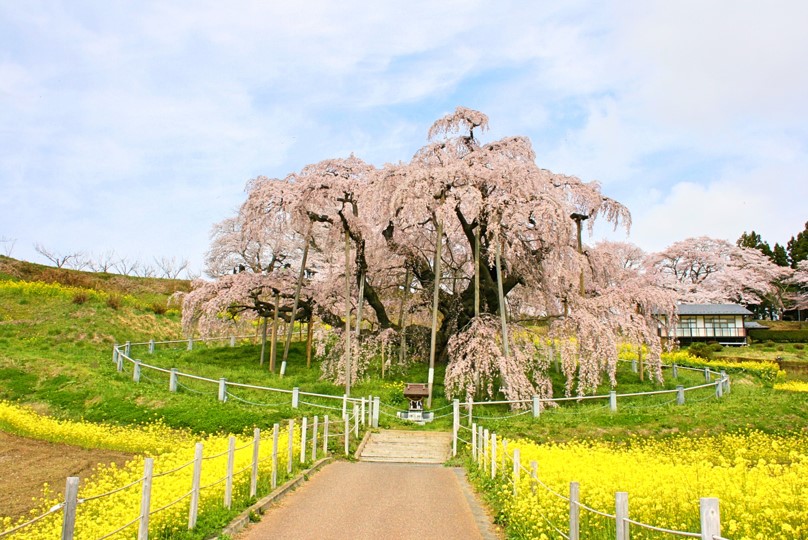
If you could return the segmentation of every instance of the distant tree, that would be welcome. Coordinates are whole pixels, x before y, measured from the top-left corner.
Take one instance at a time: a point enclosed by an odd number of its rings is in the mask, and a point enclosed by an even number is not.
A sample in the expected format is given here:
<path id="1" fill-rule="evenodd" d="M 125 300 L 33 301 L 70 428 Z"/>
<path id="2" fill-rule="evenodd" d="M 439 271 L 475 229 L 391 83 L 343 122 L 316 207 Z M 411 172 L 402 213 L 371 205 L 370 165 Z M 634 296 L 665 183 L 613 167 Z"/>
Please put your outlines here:
<path id="1" fill-rule="evenodd" d="M 170 257 L 163 256 L 158 258 L 156 256 L 154 259 L 156 267 L 159 270 L 161 277 L 169 279 L 177 279 L 182 272 L 188 268 L 189 262 L 187 259 L 178 259 L 174 256 Z"/>
<path id="2" fill-rule="evenodd" d="M 808 259 L 798 262 L 796 270 L 791 281 L 795 286 L 792 298 L 795 304 L 795 309 L 800 310 L 808 310 Z"/>
<path id="3" fill-rule="evenodd" d="M 776 242 L 773 249 L 772 259 L 775 264 L 782 267 L 786 267 L 790 266 L 789 257 L 785 247 Z"/>
<path id="4" fill-rule="evenodd" d="M 36 251 L 42 255 L 48 260 L 54 264 L 57 268 L 70 267 L 73 262 L 80 264 L 83 257 L 83 253 L 79 251 L 65 254 L 50 249 L 41 244 L 37 243 L 34 246 Z"/>
<path id="5" fill-rule="evenodd" d="M 2 251 L 5 256 L 11 257 L 17 240 L 16 239 L 3 236 L 0 236 L 0 246 L 2 246 Z"/>
<path id="6" fill-rule="evenodd" d="M 768 243 L 762 240 L 761 236 L 753 230 L 751 233 L 744 232 L 736 242 L 737 247 L 756 249 L 771 259 L 773 259 L 773 253 Z"/>
<path id="7" fill-rule="evenodd" d="M 759 305 L 769 298 L 776 302 L 779 294 L 775 283 L 789 276 L 789 271 L 776 265 L 757 249 L 735 246 L 724 240 L 705 237 L 698 237 L 677 242 L 649 258 L 650 270 L 658 274 L 664 284 L 677 292 L 680 300 L 685 302 L 706 303 L 736 302 L 746 305 Z"/>
<path id="8" fill-rule="evenodd" d="M 92 271 L 106 273 L 111 271 L 118 260 L 118 258 L 114 250 L 109 250 L 90 257 L 90 261 L 89 266 Z"/>
<path id="9" fill-rule="evenodd" d="M 121 257 L 112 262 L 112 268 L 118 273 L 122 275 L 138 275 L 140 264 L 137 260 L 132 260 L 126 257 Z"/>
<path id="10" fill-rule="evenodd" d="M 799 262 L 806 260 L 808 260 L 808 222 L 806 222 L 804 230 L 798 233 L 796 237 L 792 236 L 787 245 L 791 267 L 796 269 Z"/>

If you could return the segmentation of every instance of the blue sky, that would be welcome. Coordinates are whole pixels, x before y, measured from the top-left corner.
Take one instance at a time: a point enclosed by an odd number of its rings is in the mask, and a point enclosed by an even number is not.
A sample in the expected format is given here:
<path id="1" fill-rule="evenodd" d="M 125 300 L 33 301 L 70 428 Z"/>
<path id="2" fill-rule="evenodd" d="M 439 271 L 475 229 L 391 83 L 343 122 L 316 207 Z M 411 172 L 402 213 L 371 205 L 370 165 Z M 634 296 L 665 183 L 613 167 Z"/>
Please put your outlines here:
<path id="1" fill-rule="evenodd" d="M 319 159 L 355 154 L 376 165 L 408 159 L 424 142 L 431 122 L 460 105 L 484 111 L 490 118 L 489 140 L 515 134 L 531 137 L 540 167 L 601 182 L 604 193 L 628 205 L 635 219 L 629 240 L 652 252 L 688 236 L 707 235 L 732 240 L 753 228 L 771 243 L 787 241 L 808 219 L 808 3 L 800 1 L 485 2 L 481 1 L 337 2 L 72 2 L 0 1 L 0 233 L 0 251 L 15 242 L 12 257 L 45 262 L 33 249 L 36 242 L 61 253 L 110 251 L 145 262 L 164 256 L 187 258 L 200 271 L 211 225 L 231 215 L 243 198 L 245 182 L 258 175 L 281 177 Z"/>

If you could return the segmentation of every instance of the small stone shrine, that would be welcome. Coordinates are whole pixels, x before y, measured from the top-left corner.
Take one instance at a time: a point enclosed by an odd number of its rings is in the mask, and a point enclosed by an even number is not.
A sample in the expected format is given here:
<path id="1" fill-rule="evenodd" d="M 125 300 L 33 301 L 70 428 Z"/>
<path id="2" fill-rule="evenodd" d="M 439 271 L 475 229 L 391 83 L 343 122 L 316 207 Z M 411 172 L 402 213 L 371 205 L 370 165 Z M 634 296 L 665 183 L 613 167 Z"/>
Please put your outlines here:
<path id="1" fill-rule="evenodd" d="M 421 383 L 407 383 L 404 390 L 404 395 L 409 401 L 409 407 L 408 411 L 403 411 L 396 413 L 399 418 L 422 424 L 433 421 L 433 413 L 423 411 L 423 401 L 428 395 L 428 385 Z"/>

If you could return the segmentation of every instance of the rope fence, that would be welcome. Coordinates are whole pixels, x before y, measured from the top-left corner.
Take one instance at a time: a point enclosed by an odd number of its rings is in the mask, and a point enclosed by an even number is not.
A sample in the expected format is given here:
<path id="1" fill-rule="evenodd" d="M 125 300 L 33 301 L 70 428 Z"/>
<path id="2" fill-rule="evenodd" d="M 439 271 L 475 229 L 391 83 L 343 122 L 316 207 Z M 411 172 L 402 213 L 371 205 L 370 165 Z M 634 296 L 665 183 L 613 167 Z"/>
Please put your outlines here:
<path id="1" fill-rule="evenodd" d="M 227 450 L 205 455 L 203 443 L 198 441 L 194 448 L 194 459 L 162 472 L 154 473 L 154 462 L 160 458 L 144 458 L 144 475 L 126 484 L 96 495 L 79 497 L 79 477 L 69 477 L 66 482 L 65 499 L 41 515 L 0 532 L 0 538 L 11 538 L 36 533 L 31 528 L 43 521 L 61 519 L 62 540 L 72 540 L 83 523 L 77 519 L 77 507 L 88 503 L 106 500 L 115 507 L 117 515 L 129 513 L 125 509 L 121 510 L 122 499 L 116 495 L 137 486 L 142 486 L 142 493 L 136 505 L 130 498 L 134 518 L 95 539 L 110 538 L 138 524 L 138 540 L 148 539 L 149 517 L 183 503 L 188 511 L 188 530 L 194 530 L 199 515 L 209 509 L 215 511 L 211 497 L 221 497 L 221 505 L 228 509 L 232 508 L 234 491 L 239 490 L 252 498 L 258 496 L 259 478 L 269 479 L 269 491 L 276 489 L 279 481 L 289 477 L 297 470 L 311 465 L 320 457 L 340 453 L 349 454 L 352 445 L 358 444 L 362 432 L 368 425 L 360 416 L 363 410 L 355 404 L 351 411 L 339 422 L 331 422 L 328 416 L 303 417 L 299 422 L 291 419 L 282 434 L 279 424 L 275 424 L 268 435 L 262 436 L 262 430 L 255 428 L 252 440 L 237 447 L 235 437 L 229 437 Z M 154 489 L 152 481 L 173 476 L 172 484 L 188 481 L 190 490 L 155 509 L 150 509 Z M 202 479 L 206 468 L 219 469 L 226 463 L 225 475 L 210 479 L 203 486 Z M 203 490 L 213 491 L 219 495 L 202 496 Z M 235 470 L 236 455 L 241 456 L 239 469 Z M 56 524 L 47 521 L 48 530 L 52 530 Z M 94 519 L 87 513 L 78 512 L 87 519 Z M 285 463 L 285 474 L 278 475 Z M 170 495 L 156 491 L 161 496 Z M 194 471 L 185 471 L 192 466 Z M 261 452 L 268 454 L 262 457 Z"/>

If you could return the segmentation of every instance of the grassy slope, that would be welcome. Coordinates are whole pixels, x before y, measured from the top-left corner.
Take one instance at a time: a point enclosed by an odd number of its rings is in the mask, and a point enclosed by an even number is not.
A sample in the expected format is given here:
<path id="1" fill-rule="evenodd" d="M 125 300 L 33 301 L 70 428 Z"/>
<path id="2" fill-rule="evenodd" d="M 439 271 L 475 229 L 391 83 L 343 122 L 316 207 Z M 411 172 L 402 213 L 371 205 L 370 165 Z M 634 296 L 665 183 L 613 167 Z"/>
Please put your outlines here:
<path id="1" fill-rule="evenodd" d="M 80 304 L 73 303 L 73 295 L 49 296 L 0 289 L 0 397 L 34 404 L 55 415 L 118 423 L 141 423 L 160 417 L 169 425 L 207 432 L 220 431 L 240 432 L 255 426 L 264 427 L 298 413 L 287 405 L 263 406 L 232 402 L 223 404 L 216 402 L 215 389 L 186 381 L 187 387 L 207 393 L 203 395 L 187 390 L 169 394 L 166 377 L 147 372 L 140 386 L 131 381 L 131 366 L 124 375 L 116 372 L 111 360 L 111 345 L 117 340 L 176 339 L 181 334 L 177 313 L 157 314 L 153 305 L 162 305 L 173 290 L 187 288 L 187 282 L 131 278 L 66 271 L 0 258 L 0 281 L 20 279 L 79 284 L 101 293 Z M 538 439 L 588 437 L 624 438 L 632 434 L 656 435 L 677 432 L 700 432 L 751 427 L 769 430 L 800 429 L 808 424 L 805 394 L 782 392 L 762 388 L 754 379 L 736 376 L 732 394 L 720 402 L 706 400 L 680 408 L 662 404 L 662 397 L 650 407 L 621 407 L 618 415 L 608 414 L 602 405 L 581 405 L 545 413 L 538 422 L 527 416 L 505 422 L 489 421 L 507 436 L 523 435 Z M 246 345 L 236 349 L 199 347 L 193 351 L 161 350 L 151 357 L 145 349 L 133 349 L 133 355 L 154 364 L 212 377 L 284 388 L 296 386 L 320 393 L 341 394 L 342 388 L 319 380 L 319 367 L 305 368 L 302 345 L 295 344 L 290 354 L 287 376 L 283 380 L 257 367 L 258 348 Z M 376 378 L 356 384 L 354 395 L 379 395 L 385 403 L 405 407 L 401 391 L 403 381 L 426 381 L 426 367 L 420 364 L 406 374 L 382 381 Z M 619 376 L 621 393 L 652 388 L 648 383 L 642 384 L 624 366 Z M 288 401 L 248 391 L 238 391 L 237 396 L 263 405 Z M 440 383 L 436 387 L 435 408 L 447 407 Z M 122 295 L 125 300 L 116 310 L 104 299 L 111 295 Z M 493 417 L 509 414 L 506 410 L 493 408 L 474 412 Z M 563 394 L 563 380 L 555 374 L 556 395 Z M 443 418 L 429 428 L 447 429 L 449 418 Z M 389 416 L 382 416 L 382 424 L 397 425 Z M 322 414 L 323 410 L 309 409 L 305 414 Z M 675 386 L 675 381 L 666 381 L 666 388 Z M 442 380 L 441 365 L 435 379 Z M 450 412 L 443 408 L 438 415 Z M 609 391 L 605 385 L 599 393 Z"/>

